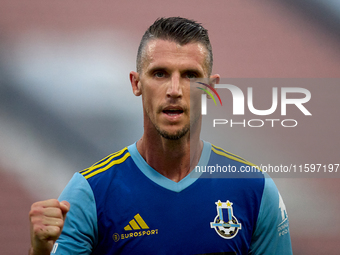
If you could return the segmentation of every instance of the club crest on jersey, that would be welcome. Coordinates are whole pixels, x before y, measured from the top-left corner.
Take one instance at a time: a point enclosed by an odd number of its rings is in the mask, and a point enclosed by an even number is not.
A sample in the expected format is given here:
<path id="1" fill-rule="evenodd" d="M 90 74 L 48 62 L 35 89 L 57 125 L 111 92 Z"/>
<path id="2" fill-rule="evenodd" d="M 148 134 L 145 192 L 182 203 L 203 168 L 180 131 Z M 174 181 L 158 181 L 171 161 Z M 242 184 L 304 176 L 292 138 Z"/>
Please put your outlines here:
<path id="1" fill-rule="evenodd" d="M 216 203 L 215 201 L 217 211 L 217 215 L 214 220 L 214 222 L 210 222 L 210 226 L 215 229 L 216 233 L 223 238 L 228 239 L 234 238 L 237 234 L 238 232 L 241 228 L 241 223 L 239 223 L 237 219 L 233 214 L 233 206 L 232 208 L 233 203 L 232 203 L 228 200 L 225 202 L 221 202 L 219 199 Z"/>

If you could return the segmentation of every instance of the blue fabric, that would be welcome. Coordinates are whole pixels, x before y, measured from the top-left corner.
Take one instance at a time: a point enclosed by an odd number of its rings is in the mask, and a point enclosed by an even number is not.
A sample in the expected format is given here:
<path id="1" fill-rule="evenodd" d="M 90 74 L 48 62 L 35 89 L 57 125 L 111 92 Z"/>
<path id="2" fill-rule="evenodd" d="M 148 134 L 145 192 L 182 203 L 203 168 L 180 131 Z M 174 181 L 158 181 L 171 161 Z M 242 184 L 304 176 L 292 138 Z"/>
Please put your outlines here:
<path id="1" fill-rule="evenodd" d="M 151 180 L 161 186 L 165 188 L 175 192 L 179 192 L 186 188 L 196 181 L 199 175 L 195 178 L 191 178 L 189 174 L 179 182 L 175 182 L 167 178 L 159 173 L 151 167 L 146 162 L 139 153 L 135 144 L 129 145 L 128 149 L 130 153 L 132 158 L 137 166 L 144 174 L 146 176 Z M 203 141 L 204 144 L 201 156 L 198 165 L 207 165 L 210 157 L 211 149 L 211 144 Z"/>
<path id="2" fill-rule="evenodd" d="M 56 243 L 55 254 L 203 254 L 225 252 L 233 254 L 292 254 L 288 227 L 288 220 L 283 202 L 272 179 L 260 173 L 245 174 L 240 172 L 237 177 L 230 175 L 223 176 L 232 178 L 215 178 L 209 175 L 198 178 L 186 177 L 178 183 L 172 181 L 161 175 L 147 164 L 138 152 L 135 143 L 121 151 L 110 155 L 87 169 L 75 174 L 59 198 L 71 202 L 71 209 L 67 216 L 62 235 Z M 204 146 L 198 166 L 231 165 L 240 167 L 248 164 L 245 160 L 204 142 Z"/>
<path id="3" fill-rule="evenodd" d="M 291 241 L 289 231 L 289 223 L 286 209 L 279 193 L 273 180 L 266 174 L 265 185 L 259 215 L 256 226 L 256 229 L 253 235 L 251 249 L 251 254 L 278 254 L 276 255 L 292 254 L 290 247 L 291 247 Z"/>
<path id="4" fill-rule="evenodd" d="M 75 173 L 74 175 L 61 194 L 59 198 L 59 201 L 67 200 L 71 205 L 70 210 L 67 214 L 62 234 L 59 238 L 55 245 L 56 246 L 56 253 L 50 253 L 53 254 L 76 254 L 87 254 L 91 254 L 92 248 L 97 245 L 98 236 L 96 204 L 92 190 L 89 184 L 80 173 Z"/>

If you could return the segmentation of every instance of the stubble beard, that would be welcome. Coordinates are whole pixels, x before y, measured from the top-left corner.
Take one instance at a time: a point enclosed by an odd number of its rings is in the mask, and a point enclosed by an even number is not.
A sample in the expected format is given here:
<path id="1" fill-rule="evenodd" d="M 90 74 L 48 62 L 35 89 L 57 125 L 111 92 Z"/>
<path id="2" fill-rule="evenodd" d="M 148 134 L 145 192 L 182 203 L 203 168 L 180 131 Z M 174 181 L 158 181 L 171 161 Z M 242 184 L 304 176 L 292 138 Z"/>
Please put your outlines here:
<path id="1" fill-rule="evenodd" d="M 180 130 L 174 133 L 171 133 L 165 130 L 163 130 L 155 123 L 153 123 L 155 128 L 160 135 L 164 138 L 170 140 L 178 140 L 185 136 L 186 134 L 190 133 L 190 129 L 196 130 L 195 129 L 195 125 L 198 125 L 200 116 L 198 113 L 197 115 L 191 116 L 190 122 Z"/>
<path id="2" fill-rule="evenodd" d="M 185 136 L 190 130 L 190 124 L 188 124 L 180 130 L 179 130 L 173 134 L 164 130 L 161 130 L 156 124 L 155 127 L 156 129 L 161 136 L 166 139 L 171 140 L 178 140 Z"/>

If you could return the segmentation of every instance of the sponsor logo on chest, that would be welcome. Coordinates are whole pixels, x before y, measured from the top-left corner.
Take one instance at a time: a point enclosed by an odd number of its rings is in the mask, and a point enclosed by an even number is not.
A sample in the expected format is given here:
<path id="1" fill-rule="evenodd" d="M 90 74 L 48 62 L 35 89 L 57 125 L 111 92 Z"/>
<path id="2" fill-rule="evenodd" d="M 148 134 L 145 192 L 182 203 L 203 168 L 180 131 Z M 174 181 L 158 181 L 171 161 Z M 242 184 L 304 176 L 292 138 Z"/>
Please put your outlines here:
<path id="1" fill-rule="evenodd" d="M 119 233 L 114 233 L 112 237 L 115 242 L 131 238 L 135 238 L 144 236 L 157 235 L 158 233 L 158 229 L 150 229 L 149 227 L 140 215 L 141 214 L 136 214 L 133 219 L 129 221 L 129 225 L 128 223 L 124 228 L 124 233 L 118 234 Z"/>

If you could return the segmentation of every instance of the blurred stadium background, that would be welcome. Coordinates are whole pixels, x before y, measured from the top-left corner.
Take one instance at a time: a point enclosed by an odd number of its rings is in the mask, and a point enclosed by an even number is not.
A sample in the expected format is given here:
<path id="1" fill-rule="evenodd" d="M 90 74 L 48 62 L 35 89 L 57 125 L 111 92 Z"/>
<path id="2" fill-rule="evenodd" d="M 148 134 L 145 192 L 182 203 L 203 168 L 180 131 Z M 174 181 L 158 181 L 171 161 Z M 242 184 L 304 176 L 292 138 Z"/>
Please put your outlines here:
<path id="1" fill-rule="evenodd" d="M 182 16 L 198 20 L 209 30 L 214 52 L 214 71 L 223 77 L 258 78 L 340 78 L 340 2 L 336 0 L 289 0 L 227 1 L 223 0 L 203 1 L 182 1 L 176 0 L 166 3 L 154 0 L 142 1 L 84 1 L 0 0 L 0 206 L 0 254 L 26 254 L 29 246 L 29 229 L 28 214 L 31 203 L 37 200 L 57 197 L 73 174 L 107 155 L 132 143 L 140 137 L 143 129 L 141 103 L 131 92 L 128 75 L 130 71 L 135 69 L 135 57 L 139 41 L 144 31 L 159 16 Z M 339 254 L 340 222 L 339 179 L 287 179 L 275 179 L 285 201 L 289 213 L 294 254 Z M 328 134 L 316 132 L 308 135 L 327 138 L 333 144 L 332 151 L 310 148 L 320 155 L 333 155 L 335 161 L 330 163 L 339 163 L 339 132 Z M 269 145 L 271 153 L 280 154 L 280 150 L 293 150 L 296 156 L 304 153 L 293 145 L 285 143 L 286 137 L 279 137 L 271 143 L 264 133 L 259 137 Z M 240 142 L 234 152 L 232 143 L 228 145 L 228 150 L 249 159 L 248 152 L 242 153 Z M 339 114 L 336 107 L 332 125 L 339 128 Z M 300 136 L 304 136 L 306 130 L 301 130 Z"/>

